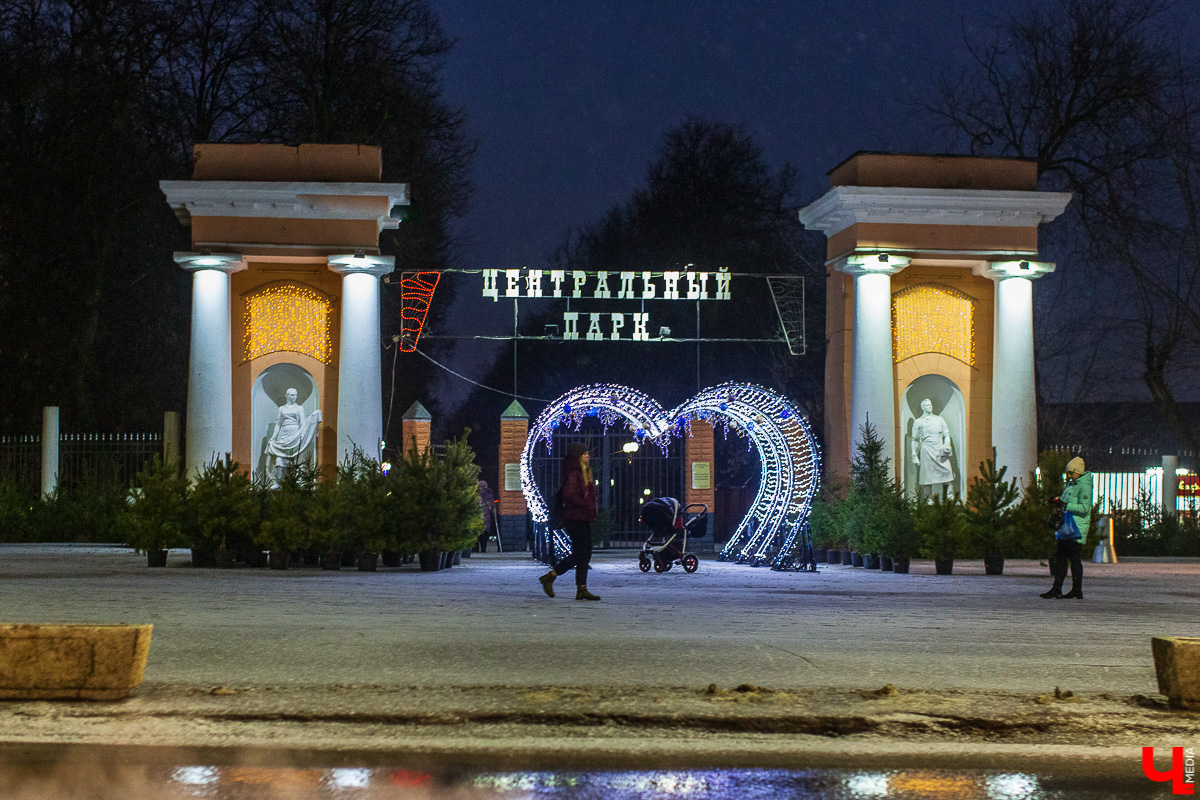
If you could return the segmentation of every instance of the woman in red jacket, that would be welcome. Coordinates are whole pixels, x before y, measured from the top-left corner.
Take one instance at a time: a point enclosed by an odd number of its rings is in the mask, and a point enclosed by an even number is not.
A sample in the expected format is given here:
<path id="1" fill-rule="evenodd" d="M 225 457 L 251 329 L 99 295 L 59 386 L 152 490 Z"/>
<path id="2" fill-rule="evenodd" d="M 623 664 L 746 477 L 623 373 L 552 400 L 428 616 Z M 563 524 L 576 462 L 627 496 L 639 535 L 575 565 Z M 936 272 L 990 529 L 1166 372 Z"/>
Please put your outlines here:
<path id="1" fill-rule="evenodd" d="M 554 597 L 553 584 L 555 577 L 574 567 L 577 588 L 576 600 L 600 600 L 599 596 L 589 593 L 586 584 L 592 550 L 591 523 L 596 519 L 597 509 L 595 484 L 589 465 L 590 458 L 586 445 L 579 443 L 573 443 L 568 446 L 564 460 L 563 480 L 561 488 L 562 514 L 565 530 L 570 540 L 571 552 L 539 580 L 547 595 Z"/>

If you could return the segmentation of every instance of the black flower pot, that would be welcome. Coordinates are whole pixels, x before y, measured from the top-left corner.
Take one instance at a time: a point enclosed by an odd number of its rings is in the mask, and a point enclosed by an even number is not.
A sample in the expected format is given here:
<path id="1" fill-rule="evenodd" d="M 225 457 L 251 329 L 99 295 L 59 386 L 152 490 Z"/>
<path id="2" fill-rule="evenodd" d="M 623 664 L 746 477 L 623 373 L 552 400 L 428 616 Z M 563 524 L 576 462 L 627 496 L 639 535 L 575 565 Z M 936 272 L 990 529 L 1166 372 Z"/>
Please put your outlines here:
<path id="1" fill-rule="evenodd" d="M 221 569 L 231 569 L 234 565 L 234 551 L 227 549 L 215 551 L 214 558 L 214 567 Z"/>
<path id="2" fill-rule="evenodd" d="M 893 573 L 899 573 L 906 574 L 910 572 L 910 556 L 898 557 L 893 558 Z"/>
<path id="3" fill-rule="evenodd" d="M 827 563 L 832 564 L 841 564 L 842 560 L 841 558 L 842 554 L 840 550 L 828 549 L 826 552 Z"/>
<path id="4" fill-rule="evenodd" d="M 894 568 L 894 563 L 893 558 L 881 555 L 879 558 L 879 567 L 881 571 L 888 572 L 892 572 Z"/>
<path id="5" fill-rule="evenodd" d="M 461 564 L 461 551 L 452 551 L 452 565 L 456 566 Z"/>
<path id="6" fill-rule="evenodd" d="M 862 566 L 866 569 L 879 569 L 879 560 L 877 555 L 869 553 L 862 555 Z"/>
<path id="7" fill-rule="evenodd" d="M 168 553 L 168 549 L 153 549 L 147 551 L 147 567 L 165 567 L 167 562 Z"/>
<path id="8" fill-rule="evenodd" d="M 813 549 L 813 561 L 816 563 L 826 563 L 827 555 L 827 551 L 823 549 Z"/>
<path id="9" fill-rule="evenodd" d="M 453 566 L 453 554 L 444 550 L 440 555 L 441 569 L 448 569 Z"/>
<path id="10" fill-rule="evenodd" d="M 357 569 L 360 571 L 377 571 L 378 565 L 378 553 L 370 552 L 357 554 Z"/>
<path id="11" fill-rule="evenodd" d="M 954 559 L 952 558 L 935 558 L 935 574 L 940 575 L 951 575 L 953 571 Z"/>
<path id="12" fill-rule="evenodd" d="M 1005 556 L 984 556 L 985 575 L 1001 575 L 1003 572 Z"/>
<path id="13" fill-rule="evenodd" d="M 381 555 L 382 563 L 384 567 L 393 568 L 397 568 L 401 566 L 402 558 L 402 554 L 397 551 L 392 551 L 384 550 Z"/>
<path id="14" fill-rule="evenodd" d="M 840 551 L 841 553 L 841 559 L 840 563 L 844 565 L 852 565 L 852 559 L 853 553 L 849 550 L 844 548 Z"/>
<path id="15" fill-rule="evenodd" d="M 441 554 L 436 551 L 423 551 L 418 555 L 420 567 L 422 571 L 437 571 L 440 567 L 440 562 Z"/>
<path id="16" fill-rule="evenodd" d="M 357 555 L 355 551 L 351 549 L 342 552 L 341 567 L 355 567 L 357 563 Z"/>
<path id="17" fill-rule="evenodd" d="M 270 565 L 270 557 L 267 551 L 259 550 L 254 550 L 246 552 L 246 562 L 250 567 L 265 568 Z"/>
<path id="18" fill-rule="evenodd" d="M 277 550 L 271 550 L 269 554 L 269 567 L 273 570 L 285 570 L 289 568 L 290 555 L 287 551 Z"/>
<path id="19" fill-rule="evenodd" d="M 851 555 L 851 565 L 854 567 L 864 567 L 864 559 L 862 554 L 857 552 L 852 551 L 850 555 Z"/>
<path id="20" fill-rule="evenodd" d="M 191 557 L 193 566 L 199 568 L 210 568 L 215 566 L 215 555 L 214 551 L 202 548 L 191 548 Z"/>
<path id="21" fill-rule="evenodd" d="M 320 567 L 324 570 L 340 570 L 342 563 L 342 553 L 337 551 L 322 553 L 320 556 Z"/>

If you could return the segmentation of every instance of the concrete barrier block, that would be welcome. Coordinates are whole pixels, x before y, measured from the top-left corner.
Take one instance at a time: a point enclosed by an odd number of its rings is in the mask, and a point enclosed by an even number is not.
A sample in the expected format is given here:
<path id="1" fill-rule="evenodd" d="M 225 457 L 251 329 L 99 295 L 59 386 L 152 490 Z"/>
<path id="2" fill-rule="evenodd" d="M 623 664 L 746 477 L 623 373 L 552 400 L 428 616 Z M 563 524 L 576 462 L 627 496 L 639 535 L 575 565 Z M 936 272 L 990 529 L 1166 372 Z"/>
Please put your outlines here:
<path id="1" fill-rule="evenodd" d="M 1160 694 L 1166 695 L 1172 707 L 1200 710 L 1200 638 L 1186 637 L 1152 637 L 1152 649 Z"/>
<path id="2" fill-rule="evenodd" d="M 66 625 L 0 624 L 0 699 L 67 699 L 112 700 L 124 698 L 142 681 L 151 637 L 152 625 Z"/>

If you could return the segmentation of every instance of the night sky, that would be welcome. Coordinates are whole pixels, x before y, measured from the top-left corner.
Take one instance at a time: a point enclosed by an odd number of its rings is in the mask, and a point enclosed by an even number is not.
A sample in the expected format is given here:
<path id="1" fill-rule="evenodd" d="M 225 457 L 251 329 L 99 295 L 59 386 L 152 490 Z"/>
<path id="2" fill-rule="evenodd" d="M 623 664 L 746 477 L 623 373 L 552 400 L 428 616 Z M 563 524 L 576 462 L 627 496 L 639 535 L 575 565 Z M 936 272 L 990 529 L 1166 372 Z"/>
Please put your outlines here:
<path id="1" fill-rule="evenodd" d="M 963 32 L 979 35 L 997 11 L 1013 4 L 938 0 L 910 3 L 852 0 L 718 2 L 714 0 L 548 2 L 523 0 L 437 0 L 434 4 L 448 35 L 459 40 L 442 70 L 445 101 L 466 111 L 469 132 L 480 141 L 473 178 L 477 187 L 471 210 L 454 228 L 462 246 L 459 267 L 500 269 L 539 264 L 571 228 L 587 224 L 640 188 L 664 135 L 691 114 L 728 123 L 745 123 L 774 169 L 789 161 L 800 169 L 802 199 L 813 200 L 827 188 L 826 172 L 857 150 L 947 151 L 946 135 L 926 128 L 906 100 L 924 88 L 940 63 L 961 63 L 968 57 Z M 479 304 L 479 278 L 456 276 L 461 297 L 445 334 L 511 332 L 511 304 Z M 501 347 L 475 343 L 444 354 L 445 363 L 471 378 L 482 379 Z M 453 403 L 464 400 L 470 385 L 443 372 L 436 393 Z"/>
<path id="2" fill-rule="evenodd" d="M 465 243 L 463 268 L 504 268 L 539 262 L 569 228 L 589 222 L 637 189 L 663 135 L 690 114 L 748 126 L 774 167 L 789 161 L 800 169 L 806 200 L 824 192 L 827 171 L 858 149 L 938 151 L 947 143 L 919 122 L 904 101 L 910 93 L 924 88 L 936 64 L 965 59 L 964 30 L 977 36 L 993 14 L 1014 4 L 933 0 L 903 3 L 865 0 L 717 1 L 598 0 L 566 2 L 504 0 L 435 0 L 447 33 L 460 40 L 444 67 L 445 100 L 466 110 L 471 132 L 481 140 L 474 177 L 478 187 L 472 211 L 458 229 Z"/>

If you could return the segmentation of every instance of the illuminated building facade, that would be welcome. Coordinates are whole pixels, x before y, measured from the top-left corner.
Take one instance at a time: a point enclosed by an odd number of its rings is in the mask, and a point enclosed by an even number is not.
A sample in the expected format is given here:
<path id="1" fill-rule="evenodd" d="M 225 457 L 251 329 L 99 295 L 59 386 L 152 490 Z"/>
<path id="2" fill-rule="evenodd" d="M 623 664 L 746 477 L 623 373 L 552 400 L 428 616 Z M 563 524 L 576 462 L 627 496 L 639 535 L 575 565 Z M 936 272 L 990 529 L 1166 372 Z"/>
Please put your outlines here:
<path id="1" fill-rule="evenodd" d="M 1008 475 L 1024 482 L 1036 466 L 1037 442 L 1032 313 L 1033 282 L 1056 267 L 1038 259 L 1038 226 L 1062 214 L 1071 194 L 1037 191 L 1036 163 L 1021 159 L 859 153 L 830 171 L 830 191 L 799 212 L 802 223 L 827 235 L 827 335 L 825 456 L 828 474 L 845 476 L 868 419 L 885 446 L 895 476 L 914 492 L 920 482 L 912 453 L 913 422 L 922 416 L 922 400 L 930 399 L 934 413 L 946 422 L 953 479 L 946 488 L 961 496 L 968 480 L 995 448 L 998 464 L 1008 467 Z"/>
<path id="2" fill-rule="evenodd" d="M 191 251 L 176 254 L 176 262 L 193 273 L 193 304 L 184 462 L 189 474 L 226 453 L 258 475 L 267 470 L 271 439 L 283 424 L 281 410 L 295 389 L 296 416 L 314 428 L 309 457 L 321 468 L 333 467 L 356 448 L 377 459 L 382 426 L 379 298 L 381 277 L 394 269 L 393 257 L 379 255 L 379 231 L 399 226 L 392 209 L 408 203 L 408 184 L 383 184 L 380 148 L 352 145 L 199 144 L 195 148 L 192 180 L 161 182 L 161 188 L 180 221 L 191 228 Z"/>

